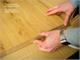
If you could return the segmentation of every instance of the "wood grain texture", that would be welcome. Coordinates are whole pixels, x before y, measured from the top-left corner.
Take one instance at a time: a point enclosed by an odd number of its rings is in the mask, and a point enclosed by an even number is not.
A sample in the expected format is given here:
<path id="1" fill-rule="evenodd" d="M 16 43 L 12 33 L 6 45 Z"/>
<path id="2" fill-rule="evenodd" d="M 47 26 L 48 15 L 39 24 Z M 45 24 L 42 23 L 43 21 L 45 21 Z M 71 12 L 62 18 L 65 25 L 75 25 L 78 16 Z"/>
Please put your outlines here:
<path id="1" fill-rule="evenodd" d="M 48 7 L 46 7 L 42 4 L 38 1 L 40 0 L 18 0 L 20 1 L 15 0 L 15 3 L 11 3 L 10 5 L 10 3 L 5 5 L 6 6 L 2 5 L 4 11 L 2 13 L 1 11 L 0 17 L 0 21 L 1 25 L 0 25 L 2 28 L 0 30 L 2 30 L 2 32 L 0 34 L 3 38 L 1 39 L 3 39 L 2 42 L 4 45 L 5 50 L 9 49 L 18 45 L 22 43 L 32 39 L 36 36 L 37 36 L 37 34 L 41 32 L 50 30 L 51 29 L 59 26 L 62 25 L 62 21 L 63 22 L 57 15 L 51 16 L 45 16 L 44 13 L 46 12 L 47 8 Z M 13 8 L 17 10 L 13 12 L 12 11 L 10 11 L 14 9 L 10 8 L 15 6 L 13 5 L 11 4 L 17 4 L 16 7 L 18 4 L 18 7 L 17 8 Z M 10 10 L 8 9 L 12 9 Z M 19 12 L 16 12 L 17 11 Z"/>
<path id="2" fill-rule="evenodd" d="M 13 1 L 15 0 L 10 0 L 10 3 L 9 4 L 5 4 L 5 5 L 1 3 L 0 4 L 1 4 L 0 7 L 1 11 L 0 12 L 0 41 L 2 45 L 3 43 L 3 46 L 1 47 L 5 48 L 1 50 L 6 52 L 3 53 L 6 55 L 10 53 L 14 54 L 12 55 L 11 55 L 6 58 L 3 59 L 6 60 L 15 60 L 15 59 L 20 57 L 22 60 L 23 60 L 22 58 L 25 58 L 23 57 L 21 57 L 23 55 L 25 55 L 26 58 L 26 55 L 27 54 L 29 53 L 30 51 L 30 53 L 27 57 L 33 56 L 36 52 L 36 49 L 33 44 L 32 46 L 31 44 L 34 39 L 39 33 L 44 31 L 48 31 L 59 26 L 63 25 L 63 20 L 58 16 L 57 15 L 47 16 L 44 15 L 48 8 L 52 6 L 54 6 L 61 3 L 65 1 L 66 0 L 59 1 L 61 0 L 54 0 L 53 4 L 52 1 L 53 0 L 47 0 L 49 1 L 43 0 L 17 0 Z M 71 50 L 69 51 L 71 54 L 67 56 L 64 57 L 63 55 L 64 55 L 62 51 L 63 56 L 62 54 L 62 56 L 65 58 L 71 55 L 73 51 L 74 52 L 77 50 L 70 48 Z M 57 58 L 57 55 L 54 54 L 54 55 L 52 53 L 48 55 L 47 56 L 48 57 L 50 58 L 50 57 L 49 55 L 52 55 L 51 57 L 52 58 L 52 56 L 55 56 L 53 58 L 56 56 Z M 24 47 L 26 47 L 26 50 L 24 51 L 24 49 L 18 53 L 18 49 L 19 50 L 23 48 Z M 42 56 L 45 58 L 46 54 L 41 53 L 38 55 L 43 54 Z M 62 49 L 67 51 L 69 49 L 65 47 L 65 48 Z M 25 54 L 20 52 L 26 52 L 24 53 L 26 53 L 26 54 Z M 11 52 L 16 52 L 16 54 L 14 53 Z M 38 57 L 37 53 L 36 56 L 37 57 Z M 19 56 L 17 54 L 21 55 Z M 18 54 L 20 53 L 22 54 Z M 55 2 L 57 3 L 54 3 Z M 31 51 L 32 50 L 34 51 Z"/>
<path id="3" fill-rule="evenodd" d="M 54 52 L 50 52 L 48 53 L 40 51 L 38 49 L 34 44 L 30 44 L 30 45 L 23 48 L 15 52 L 4 57 L 3 60 L 61 60 L 59 59 L 63 60 L 72 55 L 74 51 L 75 53 L 76 51 L 76 50 L 71 48 L 67 46 L 65 46 Z"/>

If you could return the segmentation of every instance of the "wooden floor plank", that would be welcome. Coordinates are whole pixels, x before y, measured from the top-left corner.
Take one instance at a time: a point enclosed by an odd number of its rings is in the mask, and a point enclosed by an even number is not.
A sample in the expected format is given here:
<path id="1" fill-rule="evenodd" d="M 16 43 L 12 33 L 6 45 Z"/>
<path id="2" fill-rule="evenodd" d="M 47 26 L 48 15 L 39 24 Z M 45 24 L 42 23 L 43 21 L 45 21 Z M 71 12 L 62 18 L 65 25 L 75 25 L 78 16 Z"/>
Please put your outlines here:
<path id="1" fill-rule="evenodd" d="M 32 39 L 33 38 L 38 35 L 38 33 L 42 32 L 43 31 L 47 31 L 51 29 L 59 26 L 62 25 L 62 21 L 63 22 L 61 18 L 56 15 L 52 16 L 46 16 L 44 15 L 45 11 L 49 8 L 46 7 L 37 0 L 21 0 L 19 1 L 15 0 L 15 3 L 14 3 L 4 5 L 3 4 L 1 8 L 4 10 L 4 9 L 9 10 L 8 8 L 12 8 L 8 5 L 11 5 L 13 7 L 14 7 L 15 4 L 17 6 L 18 5 L 17 9 L 15 8 L 13 9 L 15 9 L 19 12 L 14 12 L 8 11 L 10 12 L 5 12 L 5 11 L 0 14 L 1 22 L 2 24 L 3 22 L 3 29 L 0 29 L 4 31 L 3 37 L 4 35 L 5 40 L 3 40 L 4 46 L 5 46 L 5 50 L 10 49 L 10 47 L 6 45 L 9 44 L 10 44 L 10 46 L 14 47 L 20 44 Z M 5 42 L 8 41 L 10 42 Z M 14 5 L 12 5 L 10 4 L 12 4 Z M 3 7 L 5 8 L 2 8 Z M 5 44 L 6 43 L 8 44 Z"/>
<path id="2" fill-rule="evenodd" d="M 0 7 L 1 11 L 0 12 L 0 46 L 4 48 L 3 50 L 5 54 L 6 55 L 10 53 L 15 52 L 15 53 L 4 58 L 4 60 L 6 59 L 7 60 L 11 60 L 15 59 L 13 60 L 17 59 L 15 58 L 20 59 L 19 57 L 21 57 L 22 60 L 24 59 L 25 60 L 27 56 L 28 57 L 30 58 L 28 59 L 33 59 L 29 57 L 32 56 L 37 52 L 36 51 L 38 52 L 36 48 L 33 44 L 31 45 L 30 45 L 35 37 L 41 32 L 46 31 L 48 31 L 59 26 L 63 25 L 63 21 L 59 16 L 55 15 L 49 16 L 45 16 L 45 13 L 49 7 L 54 6 L 63 2 L 64 0 L 62 2 L 59 0 L 55 0 L 53 1 L 57 3 L 52 3 L 52 0 L 47 0 L 49 1 L 43 0 L 15 0 L 14 2 L 7 4 L 3 5 L 5 4 L 0 3 Z M 39 55 L 42 54 L 42 56 L 39 56 L 44 58 L 43 59 L 45 58 L 45 56 L 49 58 L 50 58 L 54 57 L 53 58 L 57 57 L 58 53 L 57 51 L 55 56 L 51 53 L 52 56 L 50 57 L 49 55 L 51 54 L 47 55 L 46 55 L 40 52 Z M 72 52 L 73 52 L 77 51 L 71 48 L 70 49 L 72 50 L 68 51 L 72 54 Z M 33 57 L 39 57 L 38 55 L 37 54 Z M 66 46 L 63 50 L 67 49 L 66 51 L 68 50 Z M 62 52 L 62 56 L 64 56 L 64 58 L 68 56 L 66 56 L 65 57 L 63 53 Z M 32 52 L 31 53 L 26 56 L 27 53 L 30 53 L 28 52 Z M 20 56 L 25 55 L 25 58 Z M 13 7 L 16 10 L 14 11 L 13 12 Z M 21 49 L 21 50 L 19 53 L 18 50 L 19 50 Z M 26 46 L 25 50 L 24 52 L 24 48 Z M 35 52 L 30 51 L 33 50 Z M 2 54 L 1 52 L 0 54 Z M 26 54 L 24 54 L 25 52 Z M 62 58 L 61 56 L 60 58 Z M 12 10 L 9 10 L 10 9 Z M 27 47 L 28 46 L 30 47 Z M 22 52 L 24 53 L 21 53 Z"/>
<path id="3" fill-rule="evenodd" d="M 48 52 L 48 53 L 37 50 L 39 49 L 33 44 L 30 45 L 19 50 L 15 52 L 4 57 L 3 60 L 27 60 L 25 59 L 29 60 L 33 60 L 37 59 L 42 60 L 51 60 L 58 59 L 56 60 L 61 59 L 63 59 L 61 60 L 65 59 L 73 54 L 73 52 L 76 52 L 76 50 L 67 46 L 65 46 L 55 52 Z M 67 52 L 66 53 L 66 51 L 67 51 Z"/>

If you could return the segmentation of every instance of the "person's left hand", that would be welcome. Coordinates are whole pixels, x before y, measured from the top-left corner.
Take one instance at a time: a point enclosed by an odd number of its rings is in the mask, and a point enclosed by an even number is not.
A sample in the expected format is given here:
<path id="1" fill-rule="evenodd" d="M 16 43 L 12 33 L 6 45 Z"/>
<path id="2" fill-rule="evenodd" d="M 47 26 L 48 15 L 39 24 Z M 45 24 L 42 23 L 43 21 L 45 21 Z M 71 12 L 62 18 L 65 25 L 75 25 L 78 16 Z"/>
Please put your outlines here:
<path id="1" fill-rule="evenodd" d="M 55 30 L 53 31 L 40 33 L 41 36 L 46 36 L 46 39 L 44 41 L 38 40 L 34 40 L 33 43 L 35 43 L 41 51 L 49 52 L 53 50 L 54 51 L 58 48 L 62 46 L 62 44 L 60 42 L 60 30 Z"/>
<path id="2" fill-rule="evenodd" d="M 69 0 L 68 0 L 64 3 L 51 8 L 49 8 L 45 15 L 50 15 L 63 12 L 64 14 L 65 12 L 64 19 L 64 26 L 67 26 L 68 24 L 70 15 L 71 15 L 75 8 L 74 7 L 70 2 Z"/>

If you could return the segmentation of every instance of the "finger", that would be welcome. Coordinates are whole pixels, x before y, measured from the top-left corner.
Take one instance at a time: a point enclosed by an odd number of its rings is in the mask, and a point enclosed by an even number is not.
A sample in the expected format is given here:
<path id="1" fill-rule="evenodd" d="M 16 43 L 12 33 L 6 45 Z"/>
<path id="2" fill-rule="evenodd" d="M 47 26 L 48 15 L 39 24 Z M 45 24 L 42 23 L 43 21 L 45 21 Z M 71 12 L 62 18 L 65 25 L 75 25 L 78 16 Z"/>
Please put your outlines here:
<path id="1" fill-rule="evenodd" d="M 51 15 L 56 13 L 60 11 L 57 9 L 52 11 L 51 11 L 45 14 L 47 15 Z"/>
<path id="2" fill-rule="evenodd" d="M 44 36 L 48 36 L 49 34 L 49 32 L 41 32 L 43 33 L 39 33 L 39 35 Z"/>
<path id="3" fill-rule="evenodd" d="M 53 48 L 49 48 L 45 49 L 46 48 L 39 47 L 39 50 L 46 52 L 48 52 L 52 51 Z"/>
<path id="4" fill-rule="evenodd" d="M 42 41 L 38 40 L 36 40 L 32 42 L 38 46 L 38 47 L 42 45 Z"/>
<path id="5" fill-rule="evenodd" d="M 70 14 L 66 14 L 64 21 L 64 26 L 67 26 L 69 19 Z"/>
<path id="6" fill-rule="evenodd" d="M 60 8 L 59 7 L 55 9 L 53 9 L 53 10 L 46 13 L 46 15 L 50 15 L 60 12 L 62 12 Z"/>
<path id="7" fill-rule="evenodd" d="M 58 6 L 56 6 L 52 8 L 49 8 L 47 12 L 49 12 L 53 10 L 58 8 Z"/>

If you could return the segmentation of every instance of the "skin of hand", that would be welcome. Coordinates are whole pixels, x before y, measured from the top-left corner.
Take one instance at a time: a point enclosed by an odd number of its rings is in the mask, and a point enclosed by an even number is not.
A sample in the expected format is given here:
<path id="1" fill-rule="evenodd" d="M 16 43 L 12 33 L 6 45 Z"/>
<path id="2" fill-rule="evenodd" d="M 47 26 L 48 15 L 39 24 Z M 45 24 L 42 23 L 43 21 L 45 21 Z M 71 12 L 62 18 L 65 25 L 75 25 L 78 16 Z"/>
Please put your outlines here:
<path id="1" fill-rule="evenodd" d="M 40 50 L 46 52 L 54 51 L 62 46 L 62 44 L 60 42 L 60 30 L 56 30 L 48 32 L 43 32 L 38 35 L 45 36 L 46 36 L 46 39 L 44 41 L 38 40 L 34 40 L 33 43 L 37 45 L 39 49 Z"/>
<path id="2" fill-rule="evenodd" d="M 61 12 L 65 13 L 64 20 L 64 26 L 67 26 L 69 19 L 70 16 L 74 9 L 73 5 L 68 1 L 64 3 L 54 7 L 48 9 L 48 10 L 45 15 L 50 15 Z"/>
<path id="3" fill-rule="evenodd" d="M 35 43 L 41 51 L 49 52 L 53 50 L 54 51 L 62 46 L 62 44 L 60 42 L 60 30 L 55 30 L 53 31 L 40 33 L 39 35 L 46 36 L 46 39 L 43 41 L 38 40 L 34 40 L 33 44 L 34 43 Z M 68 1 L 60 5 L 53 7 L 49 9 L 48 10 L 45 15 L 51 15 L 56 13 L 61 12 L 65 13 L 64 22 L 64 24 L 66 27 L 69 20 L 69 17 L 73 11 L 74 9 L 74 8 L 70 2 Z"/>

